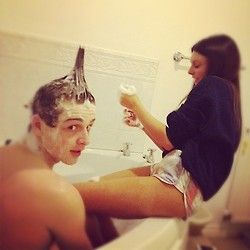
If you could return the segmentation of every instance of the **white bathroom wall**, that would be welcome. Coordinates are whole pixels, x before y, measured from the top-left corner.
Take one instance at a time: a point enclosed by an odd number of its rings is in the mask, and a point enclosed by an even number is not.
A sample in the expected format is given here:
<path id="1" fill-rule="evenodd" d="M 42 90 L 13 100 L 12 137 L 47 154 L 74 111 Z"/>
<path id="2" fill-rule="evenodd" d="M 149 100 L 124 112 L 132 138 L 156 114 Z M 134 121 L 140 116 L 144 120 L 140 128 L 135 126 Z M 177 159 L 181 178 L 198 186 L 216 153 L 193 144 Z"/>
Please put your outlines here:
<path id="1" fill-rule="evenodd" d="M 177 106 L 179 101 L 191 87 L 191 80 L 186 71 L 188 64 L 184 62 L 183 70 L 176 68 L 172 58 L 174 52 L 178 50 L 189 55 L 192 44 L 205 36 L 217 33 L 225 33 L 231 35 L 237 42 L 241 51 L 242 63 L 246 68 L 241 73 L 242 103 L 244 126 L 250 128 L 250 100 L 249 96 L 250 90 L 250 75 L 249 71 L 250 59 L 250 36 L 249 27 L 250 0 L 181 0 L 177 1 L 167 0 L 129 0 L 125 1 L 117 0 L 52 0 L 24 0 L 20 1 L 12 0 L 0 0 L 0 29 L 16 33 L 39 36 L 44 38 L 76 44 L 80 43 L 90 47 L 115 51 L 124 54 L 139 57 L 154 59 L 159 62 L 152 98 L 151 111 L 163 122 L 167 113 Z M 11 96 L 5 94 L 9 91 L 18 94 L 18 100 L 23 102 L 22 95 L 23 91 L 33 94 L 35 85 L 25 89 L 17 83 L 21 80 L 37 81 L 38 76 L 41 82 L 48 81 L 38 75 L 44 72 L 33 74 L 35 70 L 32 64 L 26 64 L 31 71 L 18 77 L 11 73 L 10 79 L 17 82 L 15 89 L 1 89 L 1 95 L 0 102 L 9 103 L 12 110 L 4 110 L 2 103 L 0 107 L 1 119 L 11 120 L 12 116 L 22 117 L 23 113 L 17 107 Z M 217 196 L 210 201 L 209 205 L 219 219 L 227 203 L 229 189 L 231 186 L 231 179 L 229 179 Z M 50 65 L 43 69 L 50 73 L 52 78 L 58 73 L 62 73 L 64 69 L 50 71 Z M 8 79 L 1 79 L 1 87 L 3 82 Z M 15 122 L 15 130 L 19 127 Z M 5 132 L 9 128 L 4 128 Z"/>
<path id="2" fill-rule="evenodd" d="M 232 180 L 232 185 L 230 189 L 230 196 L 228 197 L 227 208 L 230 213 L 231 213 L 231 217 L 234 222 L 246 222 L 250 223 L 250 194 L 249 196 L 250 184 L 249 180 L 250 178 L 250 171 L 248 170 L 249 166 L 250 158 L 250 128 L 244 131 L 241 143 L 239 150 L 239 156 L 236 160 L 237 162 L 237 166 L 234 170 L 234 174 Z"/>
<path id="3" fill-rule="evenodd" d="M 0 140 L 4 141 L 8 139 L 15 140 L 19 139 L 27 130 L 28 120 L 30 113 L 29 109 L 24 109 L 25 104 L 28 104 L 35 92 L 41 85 L 64 76 L 72 69 L 79 45 L 49 40 L 31 36 L 19 35 L 12 33 L 0 32 L 0 75 L 2 76 L 0 80 L 1 86 L 4 91 L 3 96 L 3 104 L 1 108 L 3 119 L 1 123 L 2 127 L 0 134 Z M 130 143 L 130 151 L 142 152 L 146 142 L 146 138 L 141 130 L 137 129 L 131 129 L 122 122 L 123 114 L 123 109 L 118 103 L 118 99 L 119 89 L 121 84 L 133 84 L 142 96 L 142 100 L 149 110 L 152 102 L 152 95 L 154 92 L 154 85 L 158 68 L 158 62 L 152 59 L 128 55 L 111 51 L 85 47 L 84 69 L 87 83 L 96 100 L 96 121 L 91 133 L 91 143 L 89 147 L 98 149 L 121 150 L 124 143 Z M 9 124 L 14 124 L 19 126 L 9 126 Z M 14 114 L 10 110 L 16 110 Z"/>

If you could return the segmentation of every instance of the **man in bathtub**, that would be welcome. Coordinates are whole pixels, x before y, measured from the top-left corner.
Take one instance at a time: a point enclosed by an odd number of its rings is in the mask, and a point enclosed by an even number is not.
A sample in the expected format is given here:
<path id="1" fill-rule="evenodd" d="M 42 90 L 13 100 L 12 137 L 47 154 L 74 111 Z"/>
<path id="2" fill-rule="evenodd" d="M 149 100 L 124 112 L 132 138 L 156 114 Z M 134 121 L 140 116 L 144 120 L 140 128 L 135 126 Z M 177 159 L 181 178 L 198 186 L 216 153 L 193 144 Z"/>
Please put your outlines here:
<path id="1" fill-rule="evenodd" d="M 95 119 L 95 99 L 89 91 L 83 76 L 83 62 L 84 50 L 80 47 L 74 69 L 69 75 L 51 82 L 41 87 L 35 95 L 31 106 L 32 114 L 28 133 L 22 141 L 0 148 L 0 171 L 1 175 L 0 184 L 0 250 L 11 250 L 67 249 L 88 249 L 92 248 L 85 229 L 86 216 L 83 202 L 77 190 L 69 183 L 52 171 L 53 165 L 60 161 L 70 165 L 75 163 L 89 141 L 89 133 Z"/>

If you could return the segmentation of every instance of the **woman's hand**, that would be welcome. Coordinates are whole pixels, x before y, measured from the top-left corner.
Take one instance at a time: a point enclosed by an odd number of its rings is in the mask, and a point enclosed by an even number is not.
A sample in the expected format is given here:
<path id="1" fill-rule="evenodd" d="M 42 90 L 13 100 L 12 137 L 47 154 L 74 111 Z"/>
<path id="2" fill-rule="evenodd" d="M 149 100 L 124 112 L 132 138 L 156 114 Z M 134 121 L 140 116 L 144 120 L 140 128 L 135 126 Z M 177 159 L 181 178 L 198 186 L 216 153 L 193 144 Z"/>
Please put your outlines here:
<path id="1" fill-rule="evenodd" d="M 152 116 L 150 112 L 149 113 L 141 102 L 139 98 L 136 94 L 129 95 L 124 93 L 121 93 L 120 98 L 120 104 L 125 107 L 131 111 L 132 112 L 128 114 L 129 118 L 128 120 L 124 122 L 130 126 L 133 124 L 137 124 L 137 118 L 140 124 L 143 124 L 138 128 L 143 128 L 143 130 L 158 147 L 162 150 L 170 150 L 174 148 L 174 147 L 169 140 L 166 133 L 166 125 L 161 122 Z"/>
<path id="2" fill-rule="evenodd" d="M 124 109 L 123 115 L 124 113 L 123 122 L 129 126 L 134 127 L 143 128 L 143 127 L 139 120 L 134 112 L 128 109 Z"/>
<path id="3" fill-rule="evenodd" d="M 120 104 L 125 107 L 133 111 L 137 110 L 136 109 L 137 104 L 138 105 L 140 101 L 137 95 L 136 94 L 130 95 L 121 93 L 120 98 Z"/>

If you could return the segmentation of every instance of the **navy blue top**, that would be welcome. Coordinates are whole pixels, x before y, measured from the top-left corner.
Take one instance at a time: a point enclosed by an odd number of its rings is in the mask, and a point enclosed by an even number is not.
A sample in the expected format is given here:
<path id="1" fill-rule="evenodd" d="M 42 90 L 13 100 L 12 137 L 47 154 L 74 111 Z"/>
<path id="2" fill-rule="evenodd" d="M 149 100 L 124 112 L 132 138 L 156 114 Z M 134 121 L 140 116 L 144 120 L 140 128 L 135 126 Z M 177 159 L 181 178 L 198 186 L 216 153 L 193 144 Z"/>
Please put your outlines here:
<path id="1" fill-rule="evenodd" d="M 213 76 L 207 76 L 194 87 L 189 94 L 184 104 L 181 105 L 178 110 L 171 112 L 167 117 L 167 125 L 166 130 L 168 138 L 175 148 L 182 150 L 181 156 L 183 167 L 190 172 L 193 179 L 198 185 L 202 193 L 204 200 L 208 200 L 217 192 L 229 175 L 232 165 L 235 152 L 240 139 L 240 135 L 236 126 L 234 112 L 232 96 L 232 91 L 230 85 L 226 80 Z M 163 155 L 168 154 L 166 150 Z"/>

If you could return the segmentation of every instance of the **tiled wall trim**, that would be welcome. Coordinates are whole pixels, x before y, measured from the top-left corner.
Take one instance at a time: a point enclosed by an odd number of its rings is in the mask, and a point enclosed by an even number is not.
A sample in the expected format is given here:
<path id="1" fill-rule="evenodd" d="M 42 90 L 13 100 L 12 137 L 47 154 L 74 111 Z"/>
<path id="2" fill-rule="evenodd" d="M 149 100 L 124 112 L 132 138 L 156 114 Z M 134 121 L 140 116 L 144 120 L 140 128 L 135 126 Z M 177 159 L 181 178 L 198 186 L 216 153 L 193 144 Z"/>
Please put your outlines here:
<path id="1" fill-rule="evenodd" d="M 18 58 L 24 60 L 36 61 L 42 63 L 53 64 L 72 67 L 77 49 L 79 45 L 50 40 L 48 39 L 9 33 L 0 31 L 0 56 Z M 154 82 L 156 78 L 158 69 L 158 61 L 156 60 L 133 55 L 129 55 L 115 51 L 113 51 L 81 45 L 86 48 L 86 62 L 85 66 L 86 70 L 107 74 L 115 75 L 135 79 L 139 79 L 148 82 Z"/>

